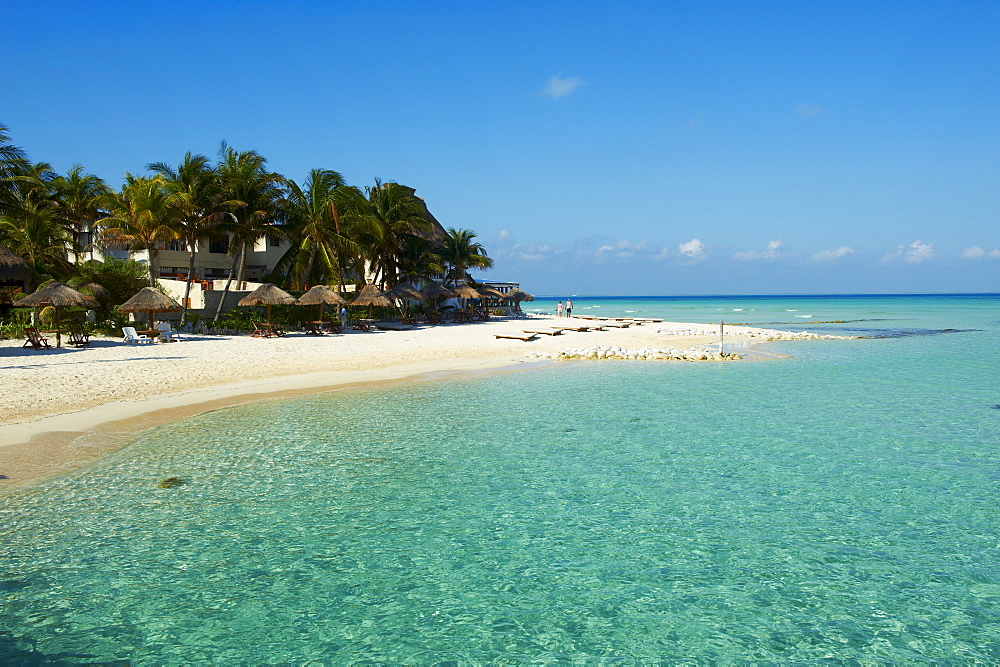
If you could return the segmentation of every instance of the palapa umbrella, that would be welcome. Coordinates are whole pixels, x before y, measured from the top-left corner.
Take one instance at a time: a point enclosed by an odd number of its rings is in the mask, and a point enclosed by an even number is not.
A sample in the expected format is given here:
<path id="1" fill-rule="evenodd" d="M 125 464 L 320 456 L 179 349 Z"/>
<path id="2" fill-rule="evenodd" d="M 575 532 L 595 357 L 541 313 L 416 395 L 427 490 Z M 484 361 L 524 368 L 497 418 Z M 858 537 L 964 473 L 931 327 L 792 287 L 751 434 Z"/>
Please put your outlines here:
<path id="1" fill-rule="evenodd" d="M 408 309 L 408 305 L 410 301 L 418 301 L 423 299 L 422 293 L 414 286 L 411 283 L 405 282 L 397 285 L 383 294 L 390 299 L 399 299 L 404 301 L 404 316 Z"/>
<path id="2" fill-rule="evenodd" d="M 388 307 L 392 307 L 391 301 L 381 292 L 377 289 L 375 285 L 369 283 L 362 288 L 357 297 L 350 302 L 351 305 L 360 306 L 369 306 L 369 318 L 371 318 L 372 310 L 373 306 Z"/>
<path id="3" fill-rule="evenodd" d="M 443 284 L 431 282 L 421 290 L 421 301 L 433 300 L 433 309 L 436 314 L 437 310 L 437 299 L 441 297 L 449 298 L 454 296 L 454 293 L 449 289 L 444 287 Z"/>
<path id="4" fill-rule="evenodd" d="M 517 287 L 516 286 L 503 295 L 506 300 L 517 301 L 534 301 L 534 296 L 526 292 Z"/>
<path id="5" fill-rule="evenodd" d="M 19 307 L 53 306 L 55 310 L 55 326 L 57 347 L 61 347 L 61 307 L 80 307 L 95 308 L 100 306 L 93 297 L 83 294 L 63 283 L 56 282 L 50 284 L 19 300 L 14 304 Z"/>
<path id="6" fill-rule="evenodd" d="M 30 279 L 31 271 L 29 264 L 23 259 L 6 248 L 0 245 L 0 281 L 18 282 L 22 283 L 22 289 L 26 289 L 26 286 Z"/>
<path id="7" fill-rule="evenodd" d="M 480 285 L 476 288 L 479 293 L 480 297 L 502 299 L 506 298 L 506 295 L 493 287 L 485 285 Z"/>
<path id="8" fill-rule="evenodd" d="M 465 312 L 466 300 L 469 299 L 476 299 L 481 298 L 480 294 L 477 290 L 466 284 L 463 284 L 456 287 L 452 290 L 455 295 L 463 300 L 462 303 L 462 311 Z"/>
<path id="9" fill-rule="evenodd" d="M 314 286 L 304 294 L 297 299 L 297 303 L 301 305 L 318 305 L 319 309 L 319 322 L 323 322 L 323 308 L 324 304 L 337 305 L 345 304 L 348 302 L 329 286 L 320 284 Z"/>
<path id="10" fill-rule="evenodd" d="M 238 301 L 237 306 L 257 306 L 262 305 L 266 306 L 266 321 L 270 325 L 270 309 L 271 305 L 284 305 L 296 303 L 296 299 L 288 293 L 271 283 L 265 283 L 249 294 Z"/>
<path id="11" fill-rule="evenodd" d="M 183 311 L 183 307 L 175 300 L 169 296 L 151 287 L 146 287 L 118 307 L 119 312 L 148 312 L 148 324 L 150 332 L 154 331 L 155 327 L 154 313 L 158 313 Z"/>

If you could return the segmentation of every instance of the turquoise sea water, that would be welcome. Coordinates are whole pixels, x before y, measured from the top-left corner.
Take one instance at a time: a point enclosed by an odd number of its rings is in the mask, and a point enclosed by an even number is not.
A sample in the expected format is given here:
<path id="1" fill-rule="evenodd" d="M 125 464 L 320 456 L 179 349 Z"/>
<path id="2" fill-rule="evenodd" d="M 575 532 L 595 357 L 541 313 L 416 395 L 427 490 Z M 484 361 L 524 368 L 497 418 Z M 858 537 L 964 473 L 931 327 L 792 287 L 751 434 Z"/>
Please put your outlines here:
<path id="1" fill-rule="evenodd" d="M 1000 646 L 1000 296 L 763 297 L 576 299 L 577 312 L 764 324 L 845 320 L 804 329 L 886 337 L 861 340 L 789 342 L 767 348 L 789 358 L 752 363 L 574 362 L 534 371 L 325 394 L 216 411 L 146 432 L 128 447 L 78 472 L 0 495 L 0 662 L 264 663 L 608 661 L 716 661 L 999 662 Z M 173 475 L 188 483 L 163 490 L 156 483 Z"/>

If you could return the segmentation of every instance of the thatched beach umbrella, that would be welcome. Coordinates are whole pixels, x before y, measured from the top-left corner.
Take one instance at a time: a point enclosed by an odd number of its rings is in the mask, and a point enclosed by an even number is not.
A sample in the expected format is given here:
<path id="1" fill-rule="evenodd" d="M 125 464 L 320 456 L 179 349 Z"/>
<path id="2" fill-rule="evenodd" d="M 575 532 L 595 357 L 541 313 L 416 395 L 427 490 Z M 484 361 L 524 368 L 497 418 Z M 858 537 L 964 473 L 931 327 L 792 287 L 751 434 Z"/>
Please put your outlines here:
<path id="1" fill-rule="evenodd" d="M 270 325 L 270 309 L 271 305 L 284 305 L 296 303 L 296 299 L 288 293 L 271 283 L 265 283 L 249 294 L 238 301 L 237 306 L 257 306 L 262 305 L 266 306 L 266 322 Z"/>
<path id="2" fill-rule="evenodd" d="M 501 299 L 505 298 L 505 294 L 490 286 L 484 285 L 480 285 L 476 288 L 482 298 L 492 298 Z"/>
<path id="3" fill-rule="evenodd" d="M 534 296 L 526 292 L 517 287 L 516 286 L 503 295 L 506 300 L 517 301 L 534 301 Z"/>
<path id="4" fill-rule="evenodd" d="M 136 294 L 118 307 L 118 312 L 148 312 L 148 323 L 149 331 L 153 331 L 155 327 L 154 313 L 175 312 L 183 311 L 183 307 L 171 297 L 151 287 L 144 287 Z"/>
<path id="5" fill-rule="evenodd" d="M 466 284 L 462 284 L 452 289 L 454 295 L 462 299 L 462 311 L 465 312 L 466 300 L 469 299 L 476 299 L 481 298 L 480 294 L 477 290 Z"/>
<path id="6" fill-rule="evenodd" d="M 0 246 L 0 281 L 9 282 L 20 282 L 22 290 L 27 289 L 27 285 L 30 280 L 31 270 L 29 265 L 26 261 L 3 246 Z"/>
<path id="7" fill-rule="evenodd" d="M 414 286 L 411 283 L 405 282 L 397 285 L 383 294 L 390 299 L 399 299 L 404 301 L 404 316 L 408 308 L 409 301 L 419 301 L 423 299 L 422 293 Z"/>
<path id="8" fill-rule="evenodd" d="M 52 283 L 17 301 L 15 305 L 19 307 L 53 306 L 55 310 L 55 324 L 57 347 L 61 347 L 61 333 L 60 328 L 62 307 L 80 307 L 95 308 L 100 306 L 94 297 L 83 294 L 63 283 Z"/>
<path id="9" fill-rule="evenodd" d="M 319 321 L 323 322 L 323 304 L 336 305 L 346 304 L 348 302 L 329 286 L 320 284 L 314 286 L 296 300 L 299 305 L 318 305 L 319 309 Z"/>
<path id="10" fill-rule="evenodd" d="M 369 318 L 371 318 L 372 310 L 373 306 L 388 307 L 392 307 L 391 301 L 372 284 L 367 284 L 349 304 L 359 306 L 369 306 Z"/>
<path id="11" fill-rule="evenodd" d="M 431 282 L 421 290 L 421 301 L 433 300 L 433 310 L 437 312 L 437 299 L 442 297 L 449 298 L 454 296 L 454 293 L 449 289 L 444 287 L 443 284 Z"/>

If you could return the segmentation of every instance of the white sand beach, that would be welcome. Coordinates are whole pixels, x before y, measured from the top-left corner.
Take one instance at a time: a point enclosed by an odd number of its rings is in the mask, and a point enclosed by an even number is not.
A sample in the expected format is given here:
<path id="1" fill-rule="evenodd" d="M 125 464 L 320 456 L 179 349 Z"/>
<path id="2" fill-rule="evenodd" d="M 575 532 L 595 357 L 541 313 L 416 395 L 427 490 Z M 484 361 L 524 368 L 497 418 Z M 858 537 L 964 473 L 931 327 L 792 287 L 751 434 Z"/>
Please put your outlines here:
<path id="1" fill-rule="evenodd" d="M 566 331 L 557 336 L 541 335 L 529 342 L 494 337 L 498 335 L 522 334 L 523 330 L 600 324 L 581 319 L 537 318 L 371 332 L 350 331 L 341 335 L 316 337 L 294 332 L 282 338 L 255 338 L 248 336 L 188 336 L 182 342 L 130 345 L 111 338 L 94 338 L 90 345 L 39 351 L 21 348 L 22 340 L 0 341 L 0 485 L 8 485 L 72 468 L 124 443 L 133 432 L 219 407 L 248 401 L 337 389 L 350 385 L 390 382 L 442 373 L 482 371 L 540 363 L 566 349 L 616 345 L 623 348 L 715 346 L 719 339 L 704 325 L 656 323 L 597 331 Z"/>

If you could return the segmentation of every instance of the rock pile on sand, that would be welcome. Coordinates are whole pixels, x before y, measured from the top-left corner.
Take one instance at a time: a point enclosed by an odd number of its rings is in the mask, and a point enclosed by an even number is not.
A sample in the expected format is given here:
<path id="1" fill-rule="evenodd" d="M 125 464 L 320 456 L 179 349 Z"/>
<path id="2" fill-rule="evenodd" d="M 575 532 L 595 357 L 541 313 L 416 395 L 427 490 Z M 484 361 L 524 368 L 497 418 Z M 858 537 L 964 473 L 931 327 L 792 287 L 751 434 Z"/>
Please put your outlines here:
<path id="1" fill-rule="evenodd" d="M 567 348 L 555 353 L 531 352 L 525 356 L 540 358 L 547 358 L 564 360 L 577 359 L 588 359 L 592 360 L 603 359 L 656 360 L 689 361 L 715 361 L 736 360 L 742 357 L 733 353 L 721 353 L 703 348 L 695 347 L 684 350 L 673 348 L 652 348 L 648 347 L 632 349 L 628 349 L 614 346 L 594 346 L 586 348 Z"/>

